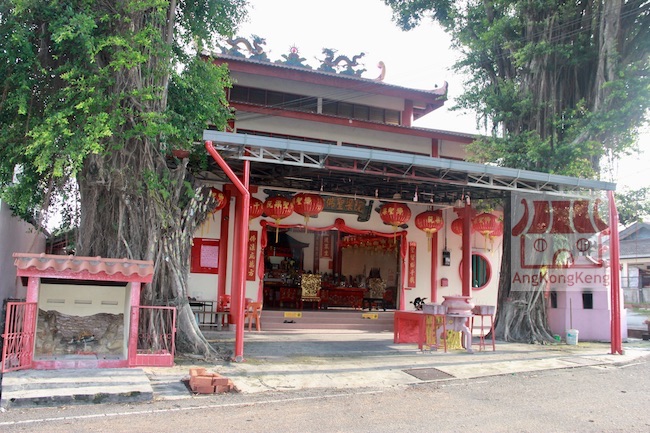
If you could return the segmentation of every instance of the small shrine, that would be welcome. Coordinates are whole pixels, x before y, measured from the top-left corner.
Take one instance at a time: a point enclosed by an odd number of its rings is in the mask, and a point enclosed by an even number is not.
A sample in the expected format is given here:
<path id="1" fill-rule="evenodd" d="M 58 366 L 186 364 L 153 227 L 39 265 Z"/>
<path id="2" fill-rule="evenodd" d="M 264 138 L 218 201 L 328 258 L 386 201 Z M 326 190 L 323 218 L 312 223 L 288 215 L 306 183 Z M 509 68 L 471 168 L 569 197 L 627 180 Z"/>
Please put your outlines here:
<path id="1" fill-rule="evenodd" d="M 17 275 L 27 283 L 26 302 L 9 302 L 8 307 L 9 322 L 13 329 L 7 334 L 16 338 L 7 341 L 1 370 L 6 371 L 24 368 L 45 369 L 74 368 L 111 368 L 144 365 L 173 365 L 175 310 L 171 307 L 140 307 L 141 285 L 152 281 L 154 269 L 153 262 L 124 259 L 14 253 Z M 141 322 L 155 323 L 154 328 L 142 329 Z M 140 340 L 146 340 L 148 346 L 143 348 Z"/>

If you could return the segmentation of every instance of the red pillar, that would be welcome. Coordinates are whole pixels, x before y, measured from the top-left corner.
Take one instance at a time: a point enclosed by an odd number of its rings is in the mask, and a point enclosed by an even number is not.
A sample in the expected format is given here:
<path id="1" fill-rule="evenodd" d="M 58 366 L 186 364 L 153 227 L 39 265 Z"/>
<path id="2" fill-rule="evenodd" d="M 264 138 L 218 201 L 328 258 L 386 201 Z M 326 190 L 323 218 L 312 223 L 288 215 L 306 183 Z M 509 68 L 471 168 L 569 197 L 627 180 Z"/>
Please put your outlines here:
<path id="1" fill-rule="evenodd" d="M 205 147 L 208 152 L 233 183 L 241 195 L 241 199 L 237 200 L 235 214 L 236 220 L 234 242 L 234 249 L 235 253 L 232 262 L 232 270 L 233 286 L 232 295 L 234 314 L 234 319 L 236 327 L 234 360 L 238 362 L 243 361 L 244 333 L 244 306 L 245 293 L 248 229 L 250 198 L 249 185 L 250 161 L 244 161 L 243 172 L 243 180 L 239 178 L 214 148 L 210 141 L 205 141 Z"/>
<path id="2" fill-rule="evenodd" d="M 130 306 L 131 310 L 128 340 L 128 365 L 131 366 L 135 365 L 137 350 L 138 337 L 139 315 L 140 311 L 139 306 L 140 306 L 141 284 L 140 282 L 130 282 Z"/>
<path id="3" fill-rule="evenodd" d="M 402 126 L 408 127 L 412 126 L 413 116 L 413 101 L 411 100 L 405 100 L 404 110 L 402 113 Z"/>
<path id="4" fill-rule="evenodd" d="M 224 192 L 226 196 L 227 204 L 221 211 L 221 224 L 220 231 L 219 268 L 225 271 L 220 271 L 217 277 L 216 298 L 218 302 L 219 297 L 225 294 L 226 280 L 226 274 L 225 270 L 228 266 L 229 235 L 230 231 L 229 225 L 230 215 L 230 205 L 231 191 L 227 188 L 229 185 L 224 186 Z"/>
<path id="5" fill-rule="evenodd" d="M 26 302 L 30 302 L 37 303 L 38 301 L 38 294 L 40 283 L 40 277 L 29 276 L 28 279 L 28 283 L 26 297 Z"/>
<path id="6" fill-rule="evenodd" d="M 471 281 L 472 279 L 471 270 L 471 204 L 469 198 L 466 198 L 465 203 L 463 221 L 462 244 L 462 296 L 471 296 Z"/>
<path id="7" fill-rule="evenodd" d="M 430 302 L 437 303 L 437 295 L 438 267 L 438 232 L 432 233 L 431 244 L 431 264 L 430 281 L 431 291 L 430 298 Z"/>
<path id="8" fill-rule="evenodd" d="M 613 191 L 608 191 L 609 208 L 610 244 L 611 279 L 610 284 L 611 308 L 611 354 L 623 354 L 622 343 L 621 320 L 620 287 L 620 270 L 618 222 L 618 215 Z"/>

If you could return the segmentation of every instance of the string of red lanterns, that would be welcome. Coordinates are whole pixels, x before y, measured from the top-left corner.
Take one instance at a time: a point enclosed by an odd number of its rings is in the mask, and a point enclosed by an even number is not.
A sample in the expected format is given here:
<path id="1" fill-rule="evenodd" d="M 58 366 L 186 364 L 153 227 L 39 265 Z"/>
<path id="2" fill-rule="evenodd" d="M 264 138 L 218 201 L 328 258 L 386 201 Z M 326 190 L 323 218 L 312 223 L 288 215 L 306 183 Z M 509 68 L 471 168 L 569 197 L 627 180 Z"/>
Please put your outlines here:
<path id="1" fill-rule="evenodd" d="M 396 244 L 389 242 L 388 238 L 370 235 L 348 235 L 341 242 L 341 248 L 345 249 L 348 248 L 360 249 L 369 252 L 379 252 L 383 253 L 394 252 L 396 251 Z"/>
<path id="2" fill-rule="evenodd" d="M 480 232 L 486 239 L 501 236 L 503 235 L 503 223 L 496 215 L 485 212 L 478 215 L 471 220 L 471 228 L 472 232 Z M 456 218 L 451 224 L 451 228 L 452 232 L 460 236 L 463 234 L 463 218 Z"/>

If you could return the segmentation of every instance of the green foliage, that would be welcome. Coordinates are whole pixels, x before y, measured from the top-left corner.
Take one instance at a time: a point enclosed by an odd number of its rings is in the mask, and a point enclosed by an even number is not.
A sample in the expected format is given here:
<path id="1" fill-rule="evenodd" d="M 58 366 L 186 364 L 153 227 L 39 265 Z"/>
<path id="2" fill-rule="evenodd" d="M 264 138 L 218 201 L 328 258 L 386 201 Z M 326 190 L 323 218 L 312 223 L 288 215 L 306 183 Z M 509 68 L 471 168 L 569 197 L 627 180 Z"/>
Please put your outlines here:
<path id="1" fill-rule="evenodd" d="M 219 34 L 230 35 L 234 27 L 245 15 L 245 0 L 198 0 L 177 2 L 175 10 L 169 10 L 171 3 L 164 0 L 130 0 L 123 2 L 106 2 L 91 0 L 73 0 L 62 2 L 39 0 L 7 0 L 0 3 L 0 82 L 4 83 L 0 95 L 0 196 L 23 218 L 32 219 L 47 207 L 51 197 L 68 198 L 75 196 L 73 179 L 79 178 L 89 155 L 105 156 L 134 143 L 148 143 L 154 152 L 164 153 L 172 143 L 191 143 L 197 140 L 207 124 L 224 125 L 228 116 L 224 91 L 228 84 L 226 72 L 187 54 L 188 45 L 207 46 Z M 18 182 L 12 181 L 15 166 L 23 168 Z"/>
<path id="2" fill-rule="evenodd" d="M 232 112 L 228 109 L 225 89 L 231 87 L 227 66 L 217 66 L 195 55 L 191 58 L 181 73 L 172 74 L 168 91 L 168 116 L 173 129 L 169 134 L 167 139 L 169 147 L 186 149 L 191 148 L 194 142 L 201 141 L 203 130 L 211 124 L 225 125 L 232 116 Z"/>
<path id="3" fill-rule="evenodd" d="M 592 177 L 599 175 L 601 158 L 605 155 L 616 157 L 626 152 L 636 141 L 638 130 L 650 107 L 650 10 L 648 1 L 623 1 L 618 9 L 616 3 L 603 0 L 591 2 L 501 0 L 463 1 L 439 0 L 383 0 L 393 8 L 395 22 L 405 29 L 413 28 L 426 18 L 437 20 L 452 37 L 454 46 L 463 54 L 455 69 L 468 77 L 457 107 L 476 110 L 479 122 L 492 132 L 493 137 L 471 146 L 477 161 L 575 176 Z"/>
<path id="4" fill-rule="evenodd" d="M 650 187 L 646 187 L 636 190 L 628 190 L 620 192 L 616 194 L 616 202 L 619 219 L 620 224 L 627 226 L 635 222 L 641 222 L 650 217 Z"/>

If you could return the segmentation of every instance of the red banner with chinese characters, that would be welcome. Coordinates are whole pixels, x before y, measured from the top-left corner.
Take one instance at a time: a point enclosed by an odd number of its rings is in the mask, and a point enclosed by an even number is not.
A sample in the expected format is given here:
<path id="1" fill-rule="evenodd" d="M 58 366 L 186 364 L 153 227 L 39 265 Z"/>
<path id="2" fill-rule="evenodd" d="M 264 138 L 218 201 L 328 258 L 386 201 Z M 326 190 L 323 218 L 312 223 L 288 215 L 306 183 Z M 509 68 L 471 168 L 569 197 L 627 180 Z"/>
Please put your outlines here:
<path id="1" fill-rule="evenodd" d="M 322 236 L 321 243 L 321 258 L 332 258 L 332 238 L 330 234 L 325 234 Z"/>
<path id="2" fill-rule="evenodd" d="M 416 274 L 417 242 L 409 242 L 408 247 L 408 280 L 407 285 L 410 287 L 415 287 L 416 283 Z"/>
<path id="3" fill-rule="evenodd" d="M 256 277 L 256 271 L 257 255 L 258 233 L 257 231 L 249 231 L 248 247 L 247 252 L 247 262 L 246 281 L 255 281 Z"/>

